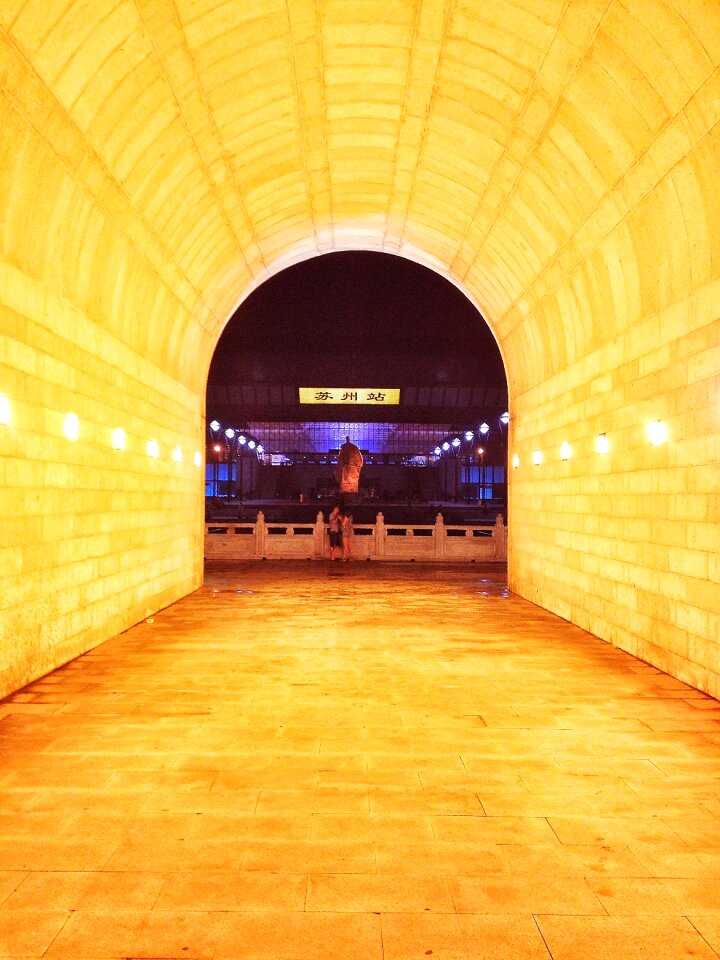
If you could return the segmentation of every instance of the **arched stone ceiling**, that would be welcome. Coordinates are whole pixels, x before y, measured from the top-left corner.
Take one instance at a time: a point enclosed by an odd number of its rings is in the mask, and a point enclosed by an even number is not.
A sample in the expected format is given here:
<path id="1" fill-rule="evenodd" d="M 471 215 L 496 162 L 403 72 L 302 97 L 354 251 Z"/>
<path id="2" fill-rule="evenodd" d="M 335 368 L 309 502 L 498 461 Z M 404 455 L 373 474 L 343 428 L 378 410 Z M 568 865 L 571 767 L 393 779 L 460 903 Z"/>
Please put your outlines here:
<path id="1" fill-rule="evenodd" d="M 530 387 L 624 330 L 632 321 L 678 301 L 718 273 L 720 193 L 717 189 L 720 37 L 720 4 L 706 0 L 173 0 L 2 0 L 2 197 L 7 258 L 86 311 L 176 377 L 198 390 L 219 334 L 238 300 L 272 271 L 319 252 L 356 246 L 402 253 L 448 275 L 472 296 L 498 335 L 515 389 Z"/>

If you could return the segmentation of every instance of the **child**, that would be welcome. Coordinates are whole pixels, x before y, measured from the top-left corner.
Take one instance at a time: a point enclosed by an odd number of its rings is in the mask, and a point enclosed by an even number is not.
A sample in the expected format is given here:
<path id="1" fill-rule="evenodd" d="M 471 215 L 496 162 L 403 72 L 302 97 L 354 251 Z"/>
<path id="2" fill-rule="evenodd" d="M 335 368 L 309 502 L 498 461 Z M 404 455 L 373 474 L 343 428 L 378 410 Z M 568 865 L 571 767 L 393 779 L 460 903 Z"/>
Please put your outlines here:
<path id="1" fill-rule="evenodd" d="M 342 537 L 343 561 L 353 559 L 352 548 L 353 526 L 353 520 L 352 515 L 348 509 L 344 509 L 341 515 L 341 529 Z"/>

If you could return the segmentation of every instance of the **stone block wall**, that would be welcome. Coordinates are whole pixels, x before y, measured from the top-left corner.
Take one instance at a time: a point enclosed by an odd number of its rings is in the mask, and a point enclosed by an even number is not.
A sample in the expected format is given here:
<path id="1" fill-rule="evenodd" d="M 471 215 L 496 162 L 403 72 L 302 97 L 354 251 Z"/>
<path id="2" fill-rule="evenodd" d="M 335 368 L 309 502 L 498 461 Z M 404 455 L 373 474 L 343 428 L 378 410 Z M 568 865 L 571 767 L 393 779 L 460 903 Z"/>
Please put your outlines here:
<path id="1" fill-rule="evenodd" d="M 53 296 L 37 282 L 6 263 L 0 267 L 0 385 L 10 404 L 10 422 L 0 426 L 0 697 L 85 651 L 197 587 L 202 578 L 203 520 L 202 466 L 195 465 L 195 450 L 202 450 L 203 428 L 198 398 L 59 297 Z M 78 415 L 78 440 L 68 439 L 64 432 L 66 413 Z M 125 450 L 113 448 L 113 434 L 119 427 L 126 432 Z M 154 438 L 158 444 L 158 457 L 149 456 L 146 445 Z M 177 447 L 183 460 L 172 459 Z"/>

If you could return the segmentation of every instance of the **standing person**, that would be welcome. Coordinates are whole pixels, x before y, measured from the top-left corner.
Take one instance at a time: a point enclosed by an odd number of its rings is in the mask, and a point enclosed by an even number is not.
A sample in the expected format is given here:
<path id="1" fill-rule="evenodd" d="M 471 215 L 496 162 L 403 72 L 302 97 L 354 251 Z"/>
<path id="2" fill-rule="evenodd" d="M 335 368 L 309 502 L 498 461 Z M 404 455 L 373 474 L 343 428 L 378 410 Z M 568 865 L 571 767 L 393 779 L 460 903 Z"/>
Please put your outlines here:
<path id="1" fill-rule="evenodd" d="M 330 560 L 337 560 L 339 552 L 342 547 L 342 529 L 341 525 L 342 519 L 340 505 L 334 504 L 328 518 L 329 528 Z"/>
<path id="2" fill-rule="evenodd" d="M 345 508 L 342 512 L 341 519 L 341 529 L 343 556 L 344 561 L 354 559 L 352 551 L 353 525 L 353 519 L 349 509 Z"/>

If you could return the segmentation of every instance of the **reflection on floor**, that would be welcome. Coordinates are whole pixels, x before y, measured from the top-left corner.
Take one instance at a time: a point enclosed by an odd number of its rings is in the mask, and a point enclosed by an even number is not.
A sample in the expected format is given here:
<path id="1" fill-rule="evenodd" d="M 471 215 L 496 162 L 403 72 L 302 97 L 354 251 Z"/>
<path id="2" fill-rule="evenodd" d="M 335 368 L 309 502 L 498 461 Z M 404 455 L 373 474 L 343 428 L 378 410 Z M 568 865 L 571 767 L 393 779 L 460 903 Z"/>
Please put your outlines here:
<path id="1" fill-rule="evenodd" d="M 499 570 L 329 563 L 214 565 L 202 590 L 0 703 L 0 957 L 107 958 L 131 957 L 314 960 L 478 960 L 716 957 L 720 949 L 720 704 L 510 594 Z"/>

